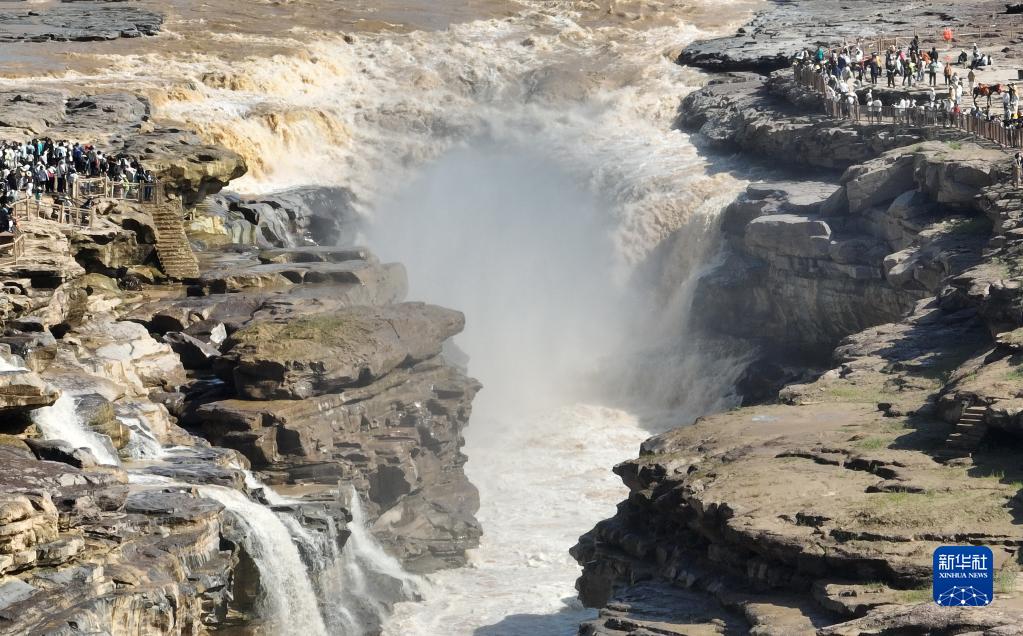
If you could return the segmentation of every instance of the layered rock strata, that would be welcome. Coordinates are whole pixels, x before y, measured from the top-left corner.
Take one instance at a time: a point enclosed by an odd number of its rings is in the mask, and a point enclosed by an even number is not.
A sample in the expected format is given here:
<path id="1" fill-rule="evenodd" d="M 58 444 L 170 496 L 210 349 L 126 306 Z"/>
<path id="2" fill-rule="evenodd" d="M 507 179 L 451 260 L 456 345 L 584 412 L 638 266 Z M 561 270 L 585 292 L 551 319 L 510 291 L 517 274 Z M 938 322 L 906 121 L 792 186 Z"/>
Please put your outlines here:
<path id="1" fill-rule="evenodd" d="M 702 279 L 696 318 L 707 333 L 721 332 L 758 344 L 763 358 L 750 368 L 761 386 L 760 402 L 653 437 L 643 445 L 640 457 L 614 468 L 631 492 L 614 517 L 598 524 L 572 550 L 584 571 L 577 584 L 582 602 L 603 609 L 580 633 L 595 635 L 713 633 L 798 634 L 1019 633 L 1023 603 L 1017 584 L 1022 536 L 1018 529 L 1020 421 L 1020 335 L 1023 318 L 1018 267 L 1022 197 L 1008 183 L 1009 154 L 951 131 L 835 123 L 813 114 L 818 105 L 780 71 L 772 76 L 730 76 L 685 99 L 678 120 L 716 147 L 739 148 L 753 159 L 786 156 L 790 165 L 770 180 L 755 183 L 723 212 L 724 264 Z M 930 598 L 932 549 L 950 544 L 987 545 L 996 553 L 996 602 L 985 611 L 936 608 Z M 769 73 L 776 69 L 777 43 L 737 48 L 709 63 L 720 43 L 693 46 L 681 59 L 704 66 Z M 784 30 L 795 6 L 781 5 L 776 16 L 765 12 L 739 38 Z M 801 374 L 781 375 L 776 371 L 785 360 L 809 364 Z"/>

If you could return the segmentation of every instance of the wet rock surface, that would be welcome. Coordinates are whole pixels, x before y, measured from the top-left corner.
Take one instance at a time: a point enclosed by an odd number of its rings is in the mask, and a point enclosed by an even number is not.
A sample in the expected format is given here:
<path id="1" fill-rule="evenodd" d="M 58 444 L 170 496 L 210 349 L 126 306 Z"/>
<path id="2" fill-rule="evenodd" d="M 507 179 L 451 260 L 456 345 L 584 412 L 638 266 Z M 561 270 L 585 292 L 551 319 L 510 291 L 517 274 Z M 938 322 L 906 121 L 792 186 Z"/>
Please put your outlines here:
<path id="1" fill-rule="evenodd" d="M 131 5 L 106 2 L 67 2 L 46 6 L 11 10 L 0 14 L 0 42 L 83 41 L 109 40 L 157 35 L 162 28 L 163 15 Z"/>

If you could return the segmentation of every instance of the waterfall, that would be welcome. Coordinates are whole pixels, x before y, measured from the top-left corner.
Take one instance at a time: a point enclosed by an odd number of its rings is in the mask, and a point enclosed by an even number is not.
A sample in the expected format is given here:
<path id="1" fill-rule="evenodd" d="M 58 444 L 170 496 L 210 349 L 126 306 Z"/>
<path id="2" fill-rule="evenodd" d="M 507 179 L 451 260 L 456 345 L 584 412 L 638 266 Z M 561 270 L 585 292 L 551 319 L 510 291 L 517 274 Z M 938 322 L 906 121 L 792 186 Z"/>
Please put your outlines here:
<path id="1" fill-rule="evenodd" d="M 397 559 L 387 553 L 379 542 L 369 530 L 365 513 L 359 494 L 353 486 L 349 488 L 349 505 L 352 519 L 349 525 L 350 537 L 341 559 L 346 562 L 346 570 L 351 569 L 353 579 L 362 578 L 362 585 L 366 584 L 366 575 L 389 578 L 398 583 L 404 599 L 411 598 L 417 594 L 418 578 L 405 571 Z M 360 584 L 357 580 L 353 580 L 358 588 Z"/>
<path id="2" fill-rule="evenodd" d="M 306 528 L 295 515 L 288 512 L 276 512 L 269 507 L 251 500 L 241 492 L 218 486 L 198 486 L 199 495 L 221 502 L 245 529 L 245 549 L 255 562 L 261 578 L 260 614 L 274 625 L 274 633 L 314 636 L 318 634 L 342 634 L 349 636 L 372 632 L 364 631 L 364 625 L 345 605 L 338 531 L 333 519 L 328 517 L 328 533 L 315 533 Z M 282 496 L 259 480 L 251 471 L 240 468 L 236 461 L 230 465 L 243 471 L 247 489 L 259 492 L 273 506 L 300 506 L 302 501 Z M 131 484 L 193 487 L 164 477 L 132 473 L 128 476 Z"/>
<path id="3" fill-rule="evenodd" d="M 6 359 L 0 356 L 0 373 L 24 372 L 28 370 L 22 366 L 17 366 Z"/>
<path id="4" fill-rule="evenodd" d="M 339 530 L 333 518 L 328 516 L 326 532 L 310 531 L 295 515 L 283 511 L 275 513 L 290 535 L 307 565 L 313 586 L 319 597 L 323 620 L 330 632 L 354 636 L 377 633 L 395 603 L 416 598 L 419 583 L 416 577 L 406 572 L 398 561 L 388 554 L 368 529 L 365 511 L 357 491 L 352 486 L 348 494 L 351 522 L 347 525 L 350 535 L 343 551 L 339 547 Z M 260 481 L 251 471 L 243 469 L 246 486 L 252 491 L 260 493 L 271 506 L 300 506 L 302 501 L 281 495 Z"/>
<path id="5" fill-rule="evenodd" d="M 369 626 L 358 619 L 355 612 L 348 607 L 350 601 L 346 592 L 337 541 L 339 537 L 336 525 L 331 518 L 327 534 L 314 535 L 295 518 L 287 514 L 278 514 L 288 528 L 292 536 L 299 545 L 306 560 L 311 566 L 313 581 L 322 601 L 321 606 L 325 621 L 332 633 L 337 633 L 353 636 L 372 632 L 367 630 Z"/>
<path id="6" fill-rule="evenodd" d="M 131 434 L 128 445 L 124 448 L 124 454 L 133 459 L 144 459 L 159 458 L 163 456 L 165 451 L 161 443 L 156 438 L 149 427 L 141 418 L 129 417 L 118 417 L 119 421 L 130 430 Z"/>
<path id="7" fill-rule="evenodd" d="M 272 488 L 266 485 L 257 477 L 253 474 L 251 470 L 241 468 L 238 463 L 232 461 L 230 466 L 243 472 L 246 487 L 253 492 L 260 492 L 270 506 L 282 506 L 301 502 L 295 499 L 283 496 L 278 493 Z"/>
<path id="8" fill-rule="evenodd" d="M 33 412 L 32 418 L 44 439 L 65 441 L 75 448 L 86 448 L 91 452 L 98 462 L 102 464 L 120 466 L 120 461 L 109 439 L 88 429 L 76 411 L 76 399 L 65 392 L 52 406 L 39 409 Z"/>
<path id="9" fill-rule="evenodd" d="M 261 612 L 273 625 L 273 633 L 298 636 L 324 636 L 328 633 L 321 615 L 312 581 L 287 526 L 272 510 L 249 499 L 241 492 L 218 486 L 199 486 L 198 491 L 203 496 L 220 502 L 245 529 L 243 540 L 246 550 L 255 562 L 261 576 Z"/>

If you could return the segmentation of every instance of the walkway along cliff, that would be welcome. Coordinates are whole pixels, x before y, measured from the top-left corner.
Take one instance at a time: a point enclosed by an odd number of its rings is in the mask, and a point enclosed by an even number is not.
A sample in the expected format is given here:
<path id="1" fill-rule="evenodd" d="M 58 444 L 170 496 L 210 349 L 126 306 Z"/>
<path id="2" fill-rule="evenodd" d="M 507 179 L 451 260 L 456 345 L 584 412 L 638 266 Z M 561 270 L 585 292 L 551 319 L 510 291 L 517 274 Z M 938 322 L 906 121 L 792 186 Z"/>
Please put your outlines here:
<path id="1" fill-rule="evenodd" d="M 798 45 L 806 33 L 789 22 L 796 5 L 768 9 L 734 37 L 694 45 L 680 61 L 725 72 L 680 104 L 679 125 L 697 136 L 707 153 L 738 151 L 755 162 L 771 162 L 774 177 L 754 183 L 722 213 L 722 264 L 702 278 L 697 317 L 706 332 L 744 339 L 760 353 L 740 384 L 747 404 L 649 439 L 638 458 L 614 467 L 631 492 L 615 514 L 582 536 L 572 552 L 584 569 L 577 585 L 583 603 L 602 608 L 600 618 L 583 626 L 582 634 L 699 633 L 813 634 L 1021 633 L 1023 599 L 1017 580 L 1023 536 L 1019 523 L 1021 427 L 1023 296 L 1020 274 L 1022 192 L 1011 185 L 1011 155 L 1001 146 L 953 127 L 916 125 L 911 121 L 863 123 L 823 116 L 819 95 L 796 80 L 784 60 L 800 46 L 841 45 L 845 22 Z M 984 610 L 938 608 L 930 598 L 932 552 L 937 545 L 981 544 L 995 551 L 996 602 Z M 823 7 L 799 4 L 799 22 L 811 25 Z M 852 16 L 868 3 L 849 7 Z"/>

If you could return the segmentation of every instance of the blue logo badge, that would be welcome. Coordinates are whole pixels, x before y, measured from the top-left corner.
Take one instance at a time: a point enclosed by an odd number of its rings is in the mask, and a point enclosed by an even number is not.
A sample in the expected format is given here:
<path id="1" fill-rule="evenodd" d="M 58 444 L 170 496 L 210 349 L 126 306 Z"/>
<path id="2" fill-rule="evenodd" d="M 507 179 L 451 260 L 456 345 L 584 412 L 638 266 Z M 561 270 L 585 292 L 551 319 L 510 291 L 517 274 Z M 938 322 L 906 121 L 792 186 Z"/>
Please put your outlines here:
<path id="1" fill-rule="evenodd" d="M 933 556 L 933 599 L 939 606 L 986 606 L 992 602 L 994 590 L 994 561 L 992 552 L 988 547 L 974 546 L 942 546 L 935 550 Z"/>

